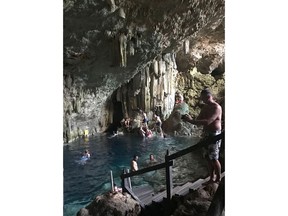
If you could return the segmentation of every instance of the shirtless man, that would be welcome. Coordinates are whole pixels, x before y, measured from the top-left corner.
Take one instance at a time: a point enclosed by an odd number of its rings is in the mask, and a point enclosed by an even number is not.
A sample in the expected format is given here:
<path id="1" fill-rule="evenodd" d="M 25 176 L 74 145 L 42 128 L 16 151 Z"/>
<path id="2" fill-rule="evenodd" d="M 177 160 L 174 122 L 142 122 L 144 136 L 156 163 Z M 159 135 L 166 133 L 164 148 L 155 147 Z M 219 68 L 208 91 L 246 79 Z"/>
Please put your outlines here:
<path id="1" fill-rule="evenodd" d="M 182 117 L 184 121 L 186 121 L 192 124 L 199 125 L 203 125 L 203 135 L 207 137 L 210 136 L 215 136 L 221 133 L 221 123 L 222 109 L 220 105 L 214 100 L 212 94 L 208 89 L 204 89 L 201 93 L 200 98 L 205 104 L 201 110 L 199 115 L 194 121 L 189 114 Z M 219 161 L 219 152 L 220 148 L 221 140 L 216 141 L 218 142 L 207 143 L 209 144 L 205 148 L 205 155 L 208 160 L 210 178 L 207 184 L 215 182 L 219 183 L 221 179 L 221 165 Z M 214 174 L 216 174 L 216 178 L 214 181 Z"/>
<path id="2" fill-rule="evenodd" d="M 155 131 L 160 134 L 161 137 L 163 137 L 163 132 L 161 126 L 162 126 L 162 122 L 160 118 L 160 117 L 155 114 L 154 115 L 154 119 L 155 123 L 154 128 Z"/>
<path id="3" fill-rule="evenodd" d="M 131 163 L 131 171 L 134 172 L 132 171 L 137 171 L 138 169 L 138 163 L 137 165 L 138 156 L 136 155 L 134 155 L 132 160 Z"/>

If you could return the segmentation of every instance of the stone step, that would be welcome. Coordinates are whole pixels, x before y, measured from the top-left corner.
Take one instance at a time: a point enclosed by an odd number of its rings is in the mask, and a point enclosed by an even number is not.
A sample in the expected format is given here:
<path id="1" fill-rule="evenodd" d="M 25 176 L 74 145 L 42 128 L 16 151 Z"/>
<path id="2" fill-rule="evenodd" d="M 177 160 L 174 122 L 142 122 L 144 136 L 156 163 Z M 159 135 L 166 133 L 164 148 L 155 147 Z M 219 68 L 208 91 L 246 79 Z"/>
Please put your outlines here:
<path id="1" fill-rule="evenodd" d="M 161 202 L 165 196 L 165 199 L 167 197 L 167 193 L 166 190 L 162 192 L 157 194 L 154 196 L 153 195 L 152 202 Z"/>
<path id="2" fill-rule="evenodd" d="M 154 195 L 154 191 L 152 187 L 148 185 L 145 186 L 141 186 L 135 187 L 134 186 L 133 191 L 137 197 L 141 200 L 142 204 L 147 206 L 152 204 L 153 202 L 157 202 L 157 203 L 161 202 L 165 199 L 167 198 L 167 194 L 166 190 Z M 188 195 L 189 191 L 193 191 L 204 187 L 205 186 L 201 185 L 209 180 L 209 175 L 207 178 L 203 179 L 201 178 L 196 181 L 192 183 L 188 182 L 181 186 L 177 186 L 173 189 L 172 194 L 178 196 L 183 196 Z M 225 177 L 225 172 L 221 173 L 221 177 Z"/>
<path id="3" fill-rule="evenodd" d="M 173 190 L 173 193 L 174 195 L 183 196 L 187 194 L 188 194 L 189 190 L 189 188 L 194 184 L 190 182 L 187 182 L 187 183 L 183 185 L 179 188 L 177 190 Z"/>
<path id="4" fill-rule="evenodd" d="M 206 182 L 211 178 L 209 176 L 204 179 L 200 179 L 202 180 L 198 179 L 195 183 L 195 185 L 190 189 L 192 190 L 196 190 L 201 189 L 205 187 L 206 186 L 202 184 Z M 225 172 L 221 173 L 221 177 L 222 179 L 225 175 Z"/>
<path id="5" fill-rule="evenodd" d="M 141 200 L 142 204 L 145 206 L 151 205 L 152 203 L 153 195 L 151 194 L 148 195 L 148 193 L 145 198 L 144 196 Z"/>
<path id="6" fill-rule="evenodd" d="M 155 192 L 154 191 L 154 190 L 151 186 L 147 185 L 143 186 L 141 186 L 133 187 L 132 190 L 135 195 L 140 198 L 141 196 Z"/>

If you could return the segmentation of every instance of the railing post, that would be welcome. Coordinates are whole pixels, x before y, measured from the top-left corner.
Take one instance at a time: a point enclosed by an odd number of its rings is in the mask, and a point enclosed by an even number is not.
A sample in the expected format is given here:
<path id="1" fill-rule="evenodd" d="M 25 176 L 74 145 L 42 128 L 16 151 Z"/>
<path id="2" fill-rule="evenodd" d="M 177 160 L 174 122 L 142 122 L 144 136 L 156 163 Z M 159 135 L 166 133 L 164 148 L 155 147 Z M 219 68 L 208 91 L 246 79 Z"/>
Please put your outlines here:
<path id="1" fill-rule="evenodd" d="M 132 189 L 131 180 L 129 176 L 128 178 L 128 185 L 130 189 Z M 127 169 L 127 173 L 130 173 L 129 169 Z"/>
<path id="2" fill-rule="evenodd" d="M 167 199 L 169 202 L 172 198 L 173 183 L 172 180 L 172 168 L 173 167 L 169 166 L 169 161 L 168 157 L 169 155 L 169 151 L 168 148 L 165 156 L 166 169 L 165 167 L 166 171 L 166 185 Z"/>
<path id="3" fill-rule="evenodd" d="M 126 190 L 125 184 L 125 180 L 123 176 L 121 174 L 121 186 L 124 193 Z M 125 174 L 125 170 L 124 168 L 122 174 Z"/>
<path id="4" fill-rule="evenodd" d="M 221 216 L 223 211 L 225 207 L 225 178 L 224 176 L 221 180 L 219 185 L 215 193 L 211 203 L 210 205 L 207 213 L 206 216 Z"/>
<path id="5" fill-rule="evenodd" d="M 112 170 L 110 170 L 110 174 L 111 186 L 111 191 L 114 192 L 114 183 Z"/>

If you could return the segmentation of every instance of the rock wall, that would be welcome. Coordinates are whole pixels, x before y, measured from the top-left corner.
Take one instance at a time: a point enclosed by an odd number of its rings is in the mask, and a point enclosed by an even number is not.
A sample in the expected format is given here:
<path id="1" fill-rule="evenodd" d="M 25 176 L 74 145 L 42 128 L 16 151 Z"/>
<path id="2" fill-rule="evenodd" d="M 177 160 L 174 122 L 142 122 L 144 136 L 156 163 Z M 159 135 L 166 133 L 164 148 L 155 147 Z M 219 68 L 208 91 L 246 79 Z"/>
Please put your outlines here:
<path id="1" fill-rule="evenodd" d="M 114 215 L 121 216 L 136 216 L 140 215 L 141 209 L 141 207 L 138 202 L 137 202 L 129 195 L 130 194 L 117 192 L 113 193 L 108 192 L 108 193 L 101 195 L 97 196 L 89 205 L 84 208 L 80 209 L 76 216 L 116 216 Z"/>
<path id="2" fill-rule="evenodd" d="M 191 68 L 195 67 L 203 74 L 223 73 L 223 69 L 219 69 L 219 65 L 224 64 L 224 0 L 214 0 L 168 0 L 164 1 L 140 0 L 66 0 L 64 4 L 64 46 L 63 99 L 63 142 L 68 142 L 84 134 L 104 132 L 112 122 L 126 115 L 132 115 L 133 109 L 138 107 L 148 112 L 161 109 L 161 117 L 165 120 L 171 114 L 174 104 L 175 93 L 179 88 L 178 84 L 188 76 Z M 194 91 L 189 93 L 187 97 L 193 97 Z"/>

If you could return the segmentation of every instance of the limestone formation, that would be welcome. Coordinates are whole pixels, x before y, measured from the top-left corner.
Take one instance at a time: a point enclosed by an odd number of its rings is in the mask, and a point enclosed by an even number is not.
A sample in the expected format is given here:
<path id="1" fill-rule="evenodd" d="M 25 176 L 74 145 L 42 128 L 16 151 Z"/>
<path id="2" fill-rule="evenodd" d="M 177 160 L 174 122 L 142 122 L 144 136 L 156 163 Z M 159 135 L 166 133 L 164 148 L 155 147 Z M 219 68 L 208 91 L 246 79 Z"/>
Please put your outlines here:
<path id="1" fill-rule="evenodd" d="M 113 0 L 106 0 L 108 4 L 110 7 L 110 11 L 113 12 L 117 9 L 116 8 L 115 1 Z"/>
<path id="2" fill-rule="evenodd" d="M 134 56 L 135 52 L 134 46 L 134 42 L 131 40 L 129 41 L 128 42 L 128 48 L 129 52 L 128 52 L 130 56 Z"/>
<path id="3" fill-rule="evenodd" d="M 125 32 L 121 32 L 119 36 L 119 45 L 120 61 L 120 67 L 126 67 L 127 65 L 127 51 L 126 53 L 127 45 L 127 38 L 125 34 L 123 33 Z"/>
<path id="4" fill-rule="evenodd" d="M 123 18 L 124 20 L 126 17 L 126 16 L 123 8 L 119 8 L 119 17 Z"/>
<path id="5" fill-rule="evenodd" d="M 184 54 L 188 54 L 189 52 L 189 43 L 190 45 L 189 40 L 186 39 L 184 42 Z"/>
<path id="6" fill-rule="evenodd" d="M 185 1 L 179 0 L 156 1 L 152 0 L 139 1 L 127 0 L 85 1 L 69 0 L 64 0 L 64 62 L 63 85 L 64 91 L 63 98 L 64 102 L 63 111 L 63 139 L 69 142 L 78 137 L 76 127 L 83 129 L 87 127 L 100 133 L 106 131 L 109 126 L 118 122 L 113 116 L 121 117 L 134 115 L 134 109 L 142 109 L 148 113 L 159 112 L 163 121 L 169 118 L 174 107 L 175 101 L 175 92 L 180 90 L 183 94 L 192 116 L 196 115 L 199 107 L 197 97 L 199 90 L 205 86 L 211 87 L 218 92 L 223 90 L 225 76 L 224 21 L 224 0 Z M 190 74 L 193 68 L 204 76 Z M 69 129 L 66 123 L 69 119 L 70 124 Z M 139 82 L 137 74 L 141 74 Z"/>

